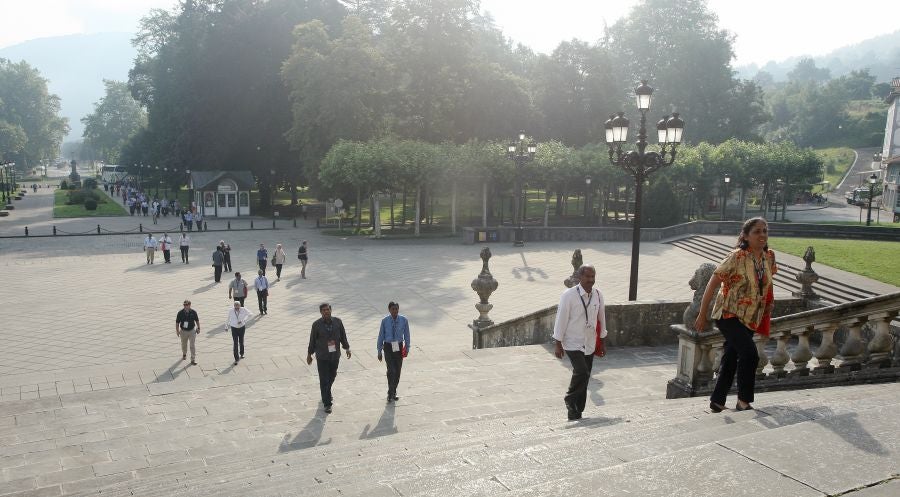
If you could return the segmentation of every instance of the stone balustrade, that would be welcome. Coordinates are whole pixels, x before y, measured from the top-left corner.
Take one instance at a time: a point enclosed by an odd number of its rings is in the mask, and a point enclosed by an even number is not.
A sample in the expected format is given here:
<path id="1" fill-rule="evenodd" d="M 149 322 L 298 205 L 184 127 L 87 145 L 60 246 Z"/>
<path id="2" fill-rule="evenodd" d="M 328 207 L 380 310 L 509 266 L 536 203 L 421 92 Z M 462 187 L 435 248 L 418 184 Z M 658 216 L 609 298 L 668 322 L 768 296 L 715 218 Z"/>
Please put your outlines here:
<path id="1" fill-rule="evenodd" d="M 804 311 L 773 319 L 770 336 L 754 335 L 760 359 L 757 369 L 756 391 L 764 391 L 818 387 L 839 384 L 867 383 L 900 380 L 900 331 L 890 325 L 900 311 L 900 292 L 898 292 L 833 306 Z M 672 325 L 671 329 L 677 332 L 679 343 L 677 376 L 668 383 L 667 398 L 673 398 L 704 395 L 710 393 L 715 383 L 715 374 L 723 349 L 724 339 L 716 329 L 704 333 L 688 329 L 683 325 Z"/>

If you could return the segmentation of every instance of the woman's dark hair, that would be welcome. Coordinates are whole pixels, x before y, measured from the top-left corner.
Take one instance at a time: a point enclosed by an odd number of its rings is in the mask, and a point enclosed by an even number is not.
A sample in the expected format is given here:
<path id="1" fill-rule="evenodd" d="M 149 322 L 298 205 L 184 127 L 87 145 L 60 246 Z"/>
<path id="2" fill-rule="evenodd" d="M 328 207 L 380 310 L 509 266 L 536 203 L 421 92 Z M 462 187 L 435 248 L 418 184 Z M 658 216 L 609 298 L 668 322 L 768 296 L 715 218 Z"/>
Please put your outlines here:
<path id="1" fill-rule="evenodd" d="M 745 250 L 749 249 L 749 244 L 745 238 L 750 232 L 757 223 L 762 222 L 767 222 L 765 218 L 759 217 L 755 217 L 749 219 L 745 221 L 741 229 L 741 232 L 737 240 L 736 247 Z M 763 251 L 768 251 L 768 245 L 766 244 Z"/>

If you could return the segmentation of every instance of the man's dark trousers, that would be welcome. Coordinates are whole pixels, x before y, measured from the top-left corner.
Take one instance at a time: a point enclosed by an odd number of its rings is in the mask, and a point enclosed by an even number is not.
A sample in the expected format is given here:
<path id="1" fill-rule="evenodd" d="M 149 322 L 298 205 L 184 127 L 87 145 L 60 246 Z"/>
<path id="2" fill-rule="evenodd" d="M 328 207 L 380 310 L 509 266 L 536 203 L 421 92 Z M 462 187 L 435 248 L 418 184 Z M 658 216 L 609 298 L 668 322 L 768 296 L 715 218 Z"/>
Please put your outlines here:
<path id="1" fill-rule="evenodd" d="M 325 406 L 331 406 L 333 401 L 331 389 L 336 377 L 340 360 L 340 354 L 332 354 L 336 358 L 330 359 L 316 359 L 319 378 L 320 388 L 322 401 Z"/>
<path id="2" fill-rule="evenodd" d="M 235 327 L 231 327 L 232 336 L 233 340 L 233 354 L 236 363 L 244 354 L 244 343 L 245 327 L 237 328 Z"/>
<path id="3" fill-rule="evenodd" d="M 214 278 L 215 282 L 220 282 L 221 280 L 222 270 L 222 266 L 220 265 L 214 265 Z"/>
<path id="4" fill-rule="evenodd" d="M 259 269 L 263 271 L 263 275 L 265 275 L 266 274 L 267 260 L 263 259 L 259 259 L 258 262 Z"/>
<path id="5" fill-rule="evenodd" d="M 170 250 L 163 250 L 164 260 L 165 263 L 170 263 Z"/>
<path id="6" fill-rule="evenodd" d="M 391 343 L 387 342 L 383 344 L 383 355 L 387 367 L 388 397 L 392 398 L 396 396 L 397 388 L 401 373 L 403 359 L 401 351 L 392 352 Z"/>
<path id="7" fill-rule="evenodd" d="M 587 355 L 580 351 L 573 351 L 565 350 L 566 353 L 570 360 L 573 370 L 569 388 L 564 399 L 567 408 L 580 414 L 584 411 L 586 404 L 588 383 L 589 383 L 593 359 L 593 354 Z"/>
<path id="8" fill-rule="evenodd" d="M 256 291 L 257 296 L 258 300 L 259 311 L 260 313 L 267 312 L 267 291 Z"/>

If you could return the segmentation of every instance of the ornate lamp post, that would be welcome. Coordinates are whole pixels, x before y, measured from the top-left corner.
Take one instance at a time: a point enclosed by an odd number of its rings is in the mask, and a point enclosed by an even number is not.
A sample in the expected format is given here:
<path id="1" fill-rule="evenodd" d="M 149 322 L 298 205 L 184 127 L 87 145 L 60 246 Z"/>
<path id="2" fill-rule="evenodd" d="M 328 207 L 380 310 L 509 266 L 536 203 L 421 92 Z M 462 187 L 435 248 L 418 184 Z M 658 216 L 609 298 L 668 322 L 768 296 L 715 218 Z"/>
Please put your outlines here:
<path id="1" fill-rule="evenodd" d="M 507 157 L 515 162 L 516 168 L 516 175 L 514 211 L 514 216 L 517 227 L 515 231 L 515 240 L 513 245 L 517 247 L 524 246 L 524 236 L 522 224 L 523 213 L 520 206 L 522 194 L 522 183 L 521 176 L 524 165 L 534 159 L 536 153 L 537 145 L 533 142 L 526 145 L 525 141 L 526 135 L 524 130 L 519 132 L 518 136 L 518 140 L 509 144 L 507 150 Z"/>
<path id="2" fill-rule="evenodd" d="M 871 215 L 872 205 L 872 201 L 874 190 L 874 186 L 878 181 L 878 177 L 874 172 L 867 180 L 869 184 L 869 188 L 868 209 L 867 217 L 866 226 L 870 226 L 872 219 Z"/>
<path id="3" fill-rule="evenodd" d="M 665 116 L 657 124 L 658 139 L 660 150 L 647 152 L 646 114 L 650 107 L 653 89 L 647 85 L 645 80 L 635 90 L 637 106 L 641 114 L 640 124 L 638 132 L 637 150 L 623 152 L 622 147 L 626 140 L 630 121 L 624 117 L 624 112 L 620 112 L 605 122 L 605 130 L 610 162 L 632 175 L 635 181 L 635 209 L 633 221 L 632 248 L 629 291 L 629 301 L 637 300 L 637 287 L 639 259 L 642 192 L 644 181 L 656 170 L 670 165 L 674 162 L 677 146 L 681 143 L 684 126 L 684 121 L 680 119 L 678 113 L 673 113 L 672 117 Z"/>
<path id="4" fill-rule="evenodd" d="M 728 189 L 731 178 L 727 173 L 724 178 L 724 191 L 722 207 L 722 217 L 721 215 L 723 221 L 727 219 L 727 209 L 728 193 Z"/>

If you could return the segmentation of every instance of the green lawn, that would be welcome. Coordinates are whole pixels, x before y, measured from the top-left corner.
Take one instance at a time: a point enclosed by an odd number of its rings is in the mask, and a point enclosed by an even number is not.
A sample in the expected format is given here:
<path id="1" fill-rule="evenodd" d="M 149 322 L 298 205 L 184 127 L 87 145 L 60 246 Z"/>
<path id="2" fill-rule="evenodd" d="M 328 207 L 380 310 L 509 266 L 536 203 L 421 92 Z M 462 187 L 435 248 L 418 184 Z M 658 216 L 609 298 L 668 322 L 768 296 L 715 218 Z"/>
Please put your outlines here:
<path id="1" fill-rule="evenodd" d="M 839 240 L 773 237 L 771 241 L 771 249 L 802 257 L 808 245 L 814 247 L 816 255 L 816 262 L 857 274 L 879 281 L 896 286 L 900 286 L 900 257 L 896 257 L 900 249 L 900 243 L 894 242 L 855 240 Z"/>
<path id="2" fill-rule="evenodd" d="M 108 197 L 105 197 L 101 189 L 101 200 L 107 200 L 103 203 L 99 203 L 97 209 L 93 211 L 86 210 L 83 205 L 66 205 L 67 195 L 67 191 L 63 190 L 58 190 L 54 192 L 55 197 L 54 202 L 53 217 L 58 218 L 91 217 L 124 216 L 129 213 L 119 204 Z"/>
<path id="3" fill-rule="evenodd" d="M 835 188 L 852 165 L 855 157 L 853 150 L 849 148 L 830 148 L 824 149 L 816 150 L 817 155 L 822 159 L 825 172 L 825 180 L 829 182 L 830 190 Z M 813 189 L 817 191 L 821 189 Z"/>

